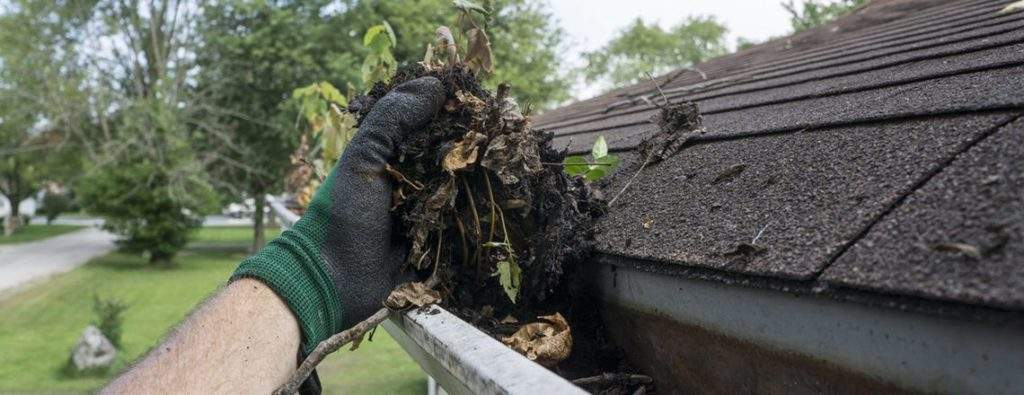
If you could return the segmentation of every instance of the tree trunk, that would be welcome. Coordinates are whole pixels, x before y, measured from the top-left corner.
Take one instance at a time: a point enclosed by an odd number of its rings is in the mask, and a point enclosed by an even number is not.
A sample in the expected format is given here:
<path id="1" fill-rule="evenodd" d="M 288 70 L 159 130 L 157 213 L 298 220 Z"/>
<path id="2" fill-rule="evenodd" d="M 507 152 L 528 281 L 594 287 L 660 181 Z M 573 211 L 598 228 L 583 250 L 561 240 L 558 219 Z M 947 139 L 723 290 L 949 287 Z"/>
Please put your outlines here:
<path id="1" fill-rule="evenodd" d="M 257 191 L 254 195 L 255 207 L 255 211 L 253 215 L 254 236 L 251 251 L 253 254 L 261 249 L 265 243 L 264 209 L 266 205 L 265 194 L 263 191 Z"/>
<path id="2" fill-rule="evenodd" d="M 5 222 L 4 231 L 4 236 L 11 236 L 18 227 L 20 222 L 20 214 L 19 207 L 21 201 L 16 193 L 8 197 L 10 205 L 10 210 L 9 215 Z"/>

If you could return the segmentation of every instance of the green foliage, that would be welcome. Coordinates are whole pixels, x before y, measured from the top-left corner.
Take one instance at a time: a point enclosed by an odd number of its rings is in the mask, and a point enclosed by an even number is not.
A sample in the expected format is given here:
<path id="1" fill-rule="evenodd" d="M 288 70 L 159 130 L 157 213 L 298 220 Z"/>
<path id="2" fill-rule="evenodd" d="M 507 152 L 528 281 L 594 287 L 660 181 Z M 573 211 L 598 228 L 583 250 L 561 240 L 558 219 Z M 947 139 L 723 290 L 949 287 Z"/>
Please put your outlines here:
<path id="1" fill-rule="evenodd" d="M 619 158 L 615 155 L 608 153 L 608 147 L 604 136 L 599 136 L 592 147 L 591 156 L 591 161 L 582 156 L 569 156 L 564 159 L 563 164 L 563 169 L 565 173 L 571 176 L 581 176 L 590 182 L 599 180 L 608 174 L 618 166 L 619 162 Z"/>
<path id="2" fill-rule="evenodd" d="M 347 106 L 348 100 L 329 82 L 324 81 L 293 90 L 292 100 L 298 107 L 302 118 L 307 129 L 316 140 L 321 159 L 317 160 L 318 171 L 322 174 L 327 174 L 339 158 L 348 142 L 354 137 L 356 131 L 356 121 L 353 114 L 341 109 Z"/>
<path id="3" fill-rule="evenodd" d="M 493 276 L 498 277 L 499 283 L 513 304 L 517 302 L 521 284 L 522 271 L 517 262 L 516 256 L 506 235 L 506 240 L 503 242 L 487 242 L 482 244 L 482 247 L 489 248 L 500 248 L 504 250 L 505 258 L 498 262 Z M 502 216 L 502 225 L 504 228 L 504 219 Z"/>
<path id="4" fill-rule="evenodd" d="M 867 2 L 869 0 L 800 0 L 799 5 L 793 0 L 789 0 L 781 4 L 790 15 L 790 22 L 794 32 L 799 32 L 822 25 L 836 19 L 849 13 Z"/>
<path id="5" fill-rule="evenodd" d="M 485 83 L 492 88 L 502 81 L 511 82 L 513 96 L 521 103 L 529 103 L 532 108 L 539 109 L 549 108 L 569 98 L 570 79 L 567 73 L 562 71 L 561 52 L 565 50 L 565 32 L 559 28 L 543 0 L 496 0 L 487 2 L 490 17 L 486 22 L 486 33 L 493 46 L 493 64 L 498 65 L 493 74 L 485 74 Z M 361 81 L 361 61 L 369 51 L 357 37 L 373 25 L 374 21 L 387 20 L 394 29 L 398 43 L 392 50 L 394 57 L 402 62 L 414 62 L 422 59 L 428 43 L 432 42 L 438 26 L 458 26 L 457 14 L 453 14 L 453 0 L 410 0 L 364 1 L 349 0 L 345 11 L 332 16 L 329 20 L 330 27 L 321 41 L 333 55 L 330 68 L 335 71 L 330 82 L 342 87 L 344 81 Z M 459 49 L 468 48 L 465 38 L 460 36 Z M 350 39 L 338 39 L 339 34 Z M 479 14 L 475 20 L 483 22 Z"/>
<path id="6" fill-rule="evenodd" d="M 122 329 L 123 319 L 122 314 L 128 307 L 128 305 L 115 298 L 102 298 L 98 295 L 94 295 L 93 304 L 93 310 L 96 316 L 93 323 L 116 348 L 120 349 L 122 345 Z"/>
<path id="7" fill-rule="evenodd" d="M 147 254 L 151 262 L 168 263 L 177 251 L 185 246 L 190 232 L 200 225 L 204 216 L 214 210 L 218 199 L 192 149 L 186 124 L 182 121 L 179 109 L 157 98 L 137 99 L 118 119 L 120 137 L 104 148 L 104 159 L 92 166 L 78 181 L 76 189 L 80 203 L 87 212 L 104 217 L 104 228 L 124 237 L 118 242 L 125 250 Z"/>
<path id="8" fill-rule="evenodd" d="M 581 71 L 588 82 L 605 81 L 615 86 L 638 82 L 648 73 L 655 75 L 679 68 L 690 66 L 727 53 L 725 37 L 726 27 L 711 16 L 691 16 L 666 31 L 657 24 L 646 24 L 639 18 L 620 32 L 602 48 L 582 54 L 589 64 Z"/>
<path id="9" fill-rule="evenodd" d="M 45 215 L 47 224 L 51 224 L 59 215 L 71 209 L 72 205 L 72 198 L 66 193 L 55 193 L 47 192 L 42 199 L 40 210 Z"/>
<path id="10" fill-rule="evenodd" d="M 391 50 L 397 45 L 397 39 L 391 25 L 385 20 L 381 24 L 372 26 L 367 30 L 363 38 L 363 44 L 369 51 L 363 62 L 361 70 L 364 87 L 368 90 L 377 82 L 388 81 L 397 69 L 397 62 Z"/>

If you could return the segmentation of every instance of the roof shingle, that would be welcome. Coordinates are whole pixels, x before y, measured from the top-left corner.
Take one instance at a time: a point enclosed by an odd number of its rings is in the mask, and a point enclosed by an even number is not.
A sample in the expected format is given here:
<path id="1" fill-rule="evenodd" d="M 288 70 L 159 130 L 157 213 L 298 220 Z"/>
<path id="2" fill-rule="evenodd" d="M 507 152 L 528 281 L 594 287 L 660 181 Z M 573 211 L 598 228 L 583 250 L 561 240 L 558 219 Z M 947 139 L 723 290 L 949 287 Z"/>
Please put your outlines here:
<path id="1" fill-rule="evenodd" d="M 1024 312 L 1024 145 L 1021 120 L 1005 126 L 1024 112 L 1024 12 L 999 13 L 1011 0 L 878 0 L 835 23 L 749 49 L 654 79 L 674 101 L 692 100 L 700 104 L 707 132 L 667 160 L 644 170 L 598 226 L 599 249 L 606 254 L 763 277 L 831 284 L 899 296 L 912 296 Z M 605 136 L 614 151 L 630 151 L 658 130 L 650 119 L 657 109 L 639 98 L 661 99 L 649 81 L 540 115 L 535 124 L 556 134 L 555 143 L 584 153 L 598 136 Z M 920 248 L 921 243 L 956 241 L 985 244 L 992 218 L 1007 218 L 999 236 L 1007 240 L 999 253 L 971 259 Z M 604 187 L 606 194 L 615 195 L 636 170 L 636 153 L 625 152 L 626 163 Z M 718 183 L 712 181 L 726 169 L 743 169 L 736 177 Z M 745 245 L 763 228 L 764 232 L 753 249 Z"/>

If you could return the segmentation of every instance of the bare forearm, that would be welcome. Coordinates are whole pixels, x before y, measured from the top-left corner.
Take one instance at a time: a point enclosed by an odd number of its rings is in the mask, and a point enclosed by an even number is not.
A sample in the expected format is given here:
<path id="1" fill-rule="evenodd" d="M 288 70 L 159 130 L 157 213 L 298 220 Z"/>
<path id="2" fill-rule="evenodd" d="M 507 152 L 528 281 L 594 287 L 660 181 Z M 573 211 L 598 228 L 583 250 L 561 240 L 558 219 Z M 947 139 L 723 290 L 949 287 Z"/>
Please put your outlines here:
<path id="1" fill-rule="evenodd" d="M 132 393 L 268 393 L 285 381 L 295 368 L 300 336 L 296 320 L 288 308 L 273 291 L 257 280 L 241 279 L 232 283 L 200 307 L 162 344 L 153 349 L 141 362 L 119 377 L 103 390 L 103 394 Z"/>

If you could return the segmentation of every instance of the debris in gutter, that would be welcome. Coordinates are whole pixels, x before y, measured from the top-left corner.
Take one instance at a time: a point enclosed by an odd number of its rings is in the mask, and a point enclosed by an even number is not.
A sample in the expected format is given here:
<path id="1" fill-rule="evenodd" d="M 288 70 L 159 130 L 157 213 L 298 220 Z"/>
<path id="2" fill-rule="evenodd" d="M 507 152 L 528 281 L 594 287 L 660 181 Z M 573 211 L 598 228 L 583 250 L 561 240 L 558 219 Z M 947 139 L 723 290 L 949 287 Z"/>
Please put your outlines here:
<path id="1" fill-rule="evenodd" d="M 540 321 L 524 325 L 510 336 L 502 339 L 503 343 L 520 353 L 544 366 L 550 367 L 555 365 L 568 357 L 572 348 L 572 335 L 568 324 L 559 312 L 549 316 L 537 317 Z"/>
<path id="2" fill-rule="evenodd" d="M 747 164 L 735 164 L 730 166 L 720 173 L 712 180 L 711 184 L 716 185 L 721 183 L 730 181 L 735 178 L 740 174 L 747 168 Z"/>

